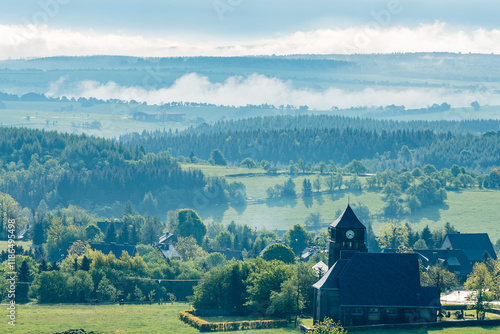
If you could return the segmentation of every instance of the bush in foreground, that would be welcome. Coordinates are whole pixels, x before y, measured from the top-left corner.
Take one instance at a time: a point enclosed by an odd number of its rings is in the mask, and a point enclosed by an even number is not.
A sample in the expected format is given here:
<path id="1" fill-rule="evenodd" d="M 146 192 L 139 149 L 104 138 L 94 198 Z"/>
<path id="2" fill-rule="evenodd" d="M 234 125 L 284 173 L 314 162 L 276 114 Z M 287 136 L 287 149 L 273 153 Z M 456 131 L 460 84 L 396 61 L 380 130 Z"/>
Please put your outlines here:
<path id="1" fill-rule="evenodd" d="M 193 310 L 188 310 L 179 312 L 179 319 L 185 323 L 203 332 L 224 331 L 246 330 L 255 329 L 264 329 L 281 328 L 289 326 L 287 320 L 263 320 L 249 321 L 227 322 L 217 322 L 211 323 L 204 320 L 195 316 Z"/>

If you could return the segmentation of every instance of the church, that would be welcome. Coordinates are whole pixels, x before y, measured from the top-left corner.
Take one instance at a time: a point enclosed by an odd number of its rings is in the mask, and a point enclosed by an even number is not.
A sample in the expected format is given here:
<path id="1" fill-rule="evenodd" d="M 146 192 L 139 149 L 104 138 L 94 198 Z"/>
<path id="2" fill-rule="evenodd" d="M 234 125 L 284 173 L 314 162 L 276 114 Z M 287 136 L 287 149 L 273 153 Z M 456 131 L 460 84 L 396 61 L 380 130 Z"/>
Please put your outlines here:
<path id="1" fill-rule="evenodd" d="M 390 254 L 378 253 L 368 253 L 366 245 L 366 227 L 359 221 L 349 204 L 340 217 L 329 226 L 329 250 L 328 271 L 314 286 L 314 322 L 322 321 L 326 317 L 341 322 L 343 326 L 355 326 L 381 324 L 432 322 L 437 321 L 437 312 L 439 308 L 439 296 L 436 287 L 429 287 L 421 286 L 418 259 L 417 254 L 403 253 Z"/>

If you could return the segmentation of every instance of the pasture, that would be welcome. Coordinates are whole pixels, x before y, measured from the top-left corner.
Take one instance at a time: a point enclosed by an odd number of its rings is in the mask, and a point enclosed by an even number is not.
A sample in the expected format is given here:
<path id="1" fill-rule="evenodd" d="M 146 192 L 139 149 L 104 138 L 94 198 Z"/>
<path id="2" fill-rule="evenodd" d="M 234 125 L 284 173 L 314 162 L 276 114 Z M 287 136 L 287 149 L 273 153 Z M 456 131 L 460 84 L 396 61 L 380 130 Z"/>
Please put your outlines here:
<path id="1" fill-rule="evenodd" d="M 31 304 L 25 305 L 18 305 L 16 311 L 16 327 L 8 326 L 6 316 L 0 324 L 0 332 L 12 334 L 51 334 L 71 329 L 83 329 L 87 331 L 95 331 L 105 334 L 114 334 L 121 333 L 125 334 L 156 333 L 195 334 L 199 331 L 181 322 L 177 316 L 180 311 L 189 308 L 189 305 L 181 303 L 153 305 L 105 305 L 95 306 L 70 304 L 46 305 Z M 381 331 L 375 330 L 354 332 L 361 334 L 487 334 L 500 331 L 500 327 L 467 327 L 465 328 L 427 329 L 399 330 L 385 330 Z M 270 334 L 301 333 L 292 327 L 282 329 L 260 330 L 252 330 L 244 331 L 245 334 Z M 1 308 L 5 311 L 6 305 L 2 303 Z"/>
<path id="2" fill-rule="evenodd" d="M 373 216 L 373 229 L 376 235 L 381 224 L 388 220 L 381 214 L 384 203 L 381 193 L 376 191 L 351 191 L 343 188 L 330 193 L 324 184 L 319 193 L 315 192 L 312 199 L 304 200 L 301 195 L 303 181 L 306 177 L 313 181 L 317 174 L 304 176 L 300 175 L 293 178 L 296 185 L 297 198 L 293 199 L 266 199 L 266 190 L 278 183 L 283 184 L 289 176 L 284 174 L 274 175 L 264 174 L 263 170 L 233 167 L 185 164 L 182 168 L 200 168 L 206 175 L 227 176 L 229 182 L 237 181 L 245 184 L 247 197 L 251 197 L 246 206 L 214 207 L 202 207 L 196 210 L 207 223 L 213 220 L 227 224 L 233 220 L 240 223 L 245 223 L 258 228 L 285 230 L 297 223 L 304 223 L 307 217 L 312 213 L 320 213 L 324 228 L 336 218 L 335 214 L 337 210 L 343 210 L 348 203 L 360 203 L 367 206 Z M 477 233 L 482 232 L 488 233 L 493 243 L 500 238 L 500 226 L 497 221 L 500 214 L 500 191 L 481 189 L 476 188 L 457 191 L 448 191 L 448 198 L 444 204 L 420 209 L 416 213 L 400 218 L 401 223 L 409 222 L 413 229 L 420 231 L 427 225 L 433 230 L 442 228 L 448 222 L 455 226 L 461 232 Z M 246 176 L 233 176 L 244 173 L 251 173 Z M 344 175 L 344 180 L 351 178 Z M 364 183 L 364 177 L 359 179 Z"/>

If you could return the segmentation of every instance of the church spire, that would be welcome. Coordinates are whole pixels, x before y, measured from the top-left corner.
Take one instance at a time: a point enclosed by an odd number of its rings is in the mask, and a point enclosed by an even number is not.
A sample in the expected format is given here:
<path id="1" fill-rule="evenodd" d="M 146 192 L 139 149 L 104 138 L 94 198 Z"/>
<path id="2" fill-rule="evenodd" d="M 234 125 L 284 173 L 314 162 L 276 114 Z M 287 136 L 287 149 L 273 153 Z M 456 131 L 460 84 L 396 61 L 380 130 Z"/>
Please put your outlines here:
<path id="1" fill-rule="evenodd" d="M 329 255 L 328 264 L 329 268 L 341 258 L 341 252 L 353 253 L 356 252 L 367 252 L 365 237 L 366 233 L 366 228 L 356 216 L 349 204 L 344 211 L 334 222 L 330 224 L 329 233 L 330 237 L 329 248 Z"/>

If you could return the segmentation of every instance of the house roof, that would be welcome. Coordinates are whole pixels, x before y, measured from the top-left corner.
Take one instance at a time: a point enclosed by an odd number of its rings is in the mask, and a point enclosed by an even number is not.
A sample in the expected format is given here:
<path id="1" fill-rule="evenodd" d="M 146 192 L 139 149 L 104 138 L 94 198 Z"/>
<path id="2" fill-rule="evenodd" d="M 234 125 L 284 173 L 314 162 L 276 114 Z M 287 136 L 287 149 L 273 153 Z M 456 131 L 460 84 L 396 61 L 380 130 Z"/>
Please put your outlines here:
<path id="1" fill-rule="evenodd" d="M 159 112 L 151 111 L 137 111 L 132 114 L 134 115 L 140 115 L 155 116 L 159 115 Z"/>
<path id="2" fill-rule="evenodd" d="M 324 262 L 320 261 L 319 262 L 315 264 L 312 268 L 318 277 L 319 275 L 320 277 L 320 273 L 323 275 L 327 273 L 328 271 L 328 267 Z"/>
<path id="3" fill-rule="evenodd" d="M 158 247 L 158 248 L 165 258 L 169 259 L 176 258 L 180 259 L 181 261 L 183 260 L 182 258 L 173 245 L 162 245 Z"/>
<path id="4" fill-rule="evenodd" d="M 343 228 L 366 229 L 366 227 L 362 224 L 354 213 L 349 204 L 344 211 L 337 220 L 330 224 L 331 227 L 339 228 Z"/>
<path id="5" fill-rule="evenodd" d="M 467 256 L 463 250 L 459 249 L 446 250 L 436 249 L 429 249 L 425 250 L 413 250 L 417 253 L 420 254 L 428 259 L 429 264 L 434 265 L 439 263 L 443 263 L 449 266 L 451 271 L 461 275 L 467 275 L 472 272 L 472 266 Z M 459 268 L 457 271 L 457 266 Z"/>
<path id="6" fill-rule="evenodd" d="M 226 250 L 210 250 L 209 253 L 220 253 L 225 256 L 226 260 L 230 261 L 230 260 L 234 259 L 238 261 L 243 261 L 242 251 L 237 251 L 228 249 Z"/>
<path id="7" fill-rule="evenodd" d="M 165 232 L 164 234 L 160 236 L 159 240 L 159 244 L 167 244 L 176 241 L 177 239 L 175 235 L 169 232 Z"/>
<path id="8" fill-rule="evenodd" d="M 112 222 L 106 221 L 100 221 L 102 222 L 97 222 L 97 225 L 103 234 L 105 234 L 107 230 L 109 225 Z M 115 225 L 116 231 L 120 230 L 122 228 L 123 222 L 119 221 L 114 221 Z"/>
<path id="9" fill-rule="evenodd" d="M 446 236 L 442 244 L 441 249 L 451 249 L 456 250 L 460 249 L 464 251 L 470 261 L 474 262 L 478 262 L 483 260 L 483 256 L 486 250 L 491 259 L 497 259 L 496 253 L 493 246 L 487 233 L 450 233 L 446 235 Z"/>
<path id="10" fill-rule="evenodd" d="M 121 256 L 123 251 L 127 252 L 130 256 L 134 256 L 136 253 L 136 245 L 120 244 L 112 243 L 108 244 L 104 243 L 91 243 L 91 247 L 93 250 L 100 251 L 105 254 L 107 255 L 112 252 L 116 257 L 120 257 Z"/>
<path id="11" fill-rule="evenodd" d="M 307 247 L 302 251 L 301 256 L 301 260 L 308 260 L 309 258 L 310 257 L 318 253 L 319 251 L 319 247 L 315 246 L 311 246 L 313 247 Z"/>
<path id="12" fill-rule="evenodd" d="M 458 275 L 466 276 L 472 272 L 472 266 L 467 256 L 463 250 L 433 249 L 414 249 L 413 252 L 417 254 L 423 265 L 426 267 L 430 265 L 446 265 L 450 268 L 448 269 Z M 382 250 L 382 253 L 397 253 L 397 249 L 387 248 Z"/>

